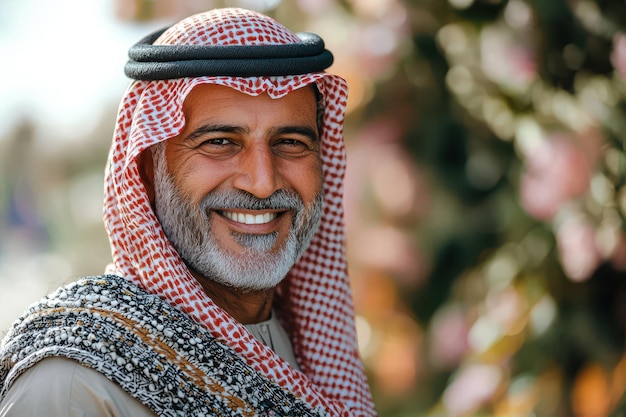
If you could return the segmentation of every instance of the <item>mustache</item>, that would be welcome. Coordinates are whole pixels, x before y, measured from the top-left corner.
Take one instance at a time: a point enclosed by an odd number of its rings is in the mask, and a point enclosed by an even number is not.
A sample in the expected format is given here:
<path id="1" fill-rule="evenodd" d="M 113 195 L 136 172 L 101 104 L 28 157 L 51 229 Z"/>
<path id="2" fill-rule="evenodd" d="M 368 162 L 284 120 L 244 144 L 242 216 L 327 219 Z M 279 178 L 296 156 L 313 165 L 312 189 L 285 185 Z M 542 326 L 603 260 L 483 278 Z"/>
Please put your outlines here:
<path id="1" fill-rule="evenodd" d="M 203 198 L 201 202 L 201 208 L 203 212 L 208 214 L 209 210 L 239 209 L 248 210 L 293 210 L 298 211 L 304 209 L 304 204 L 300 196 L 294 190 L 279 189 L 267 198 L 259 198 L 248 192 L 241 190 L 233 189 L 222 191 L 212 191 Z"/>

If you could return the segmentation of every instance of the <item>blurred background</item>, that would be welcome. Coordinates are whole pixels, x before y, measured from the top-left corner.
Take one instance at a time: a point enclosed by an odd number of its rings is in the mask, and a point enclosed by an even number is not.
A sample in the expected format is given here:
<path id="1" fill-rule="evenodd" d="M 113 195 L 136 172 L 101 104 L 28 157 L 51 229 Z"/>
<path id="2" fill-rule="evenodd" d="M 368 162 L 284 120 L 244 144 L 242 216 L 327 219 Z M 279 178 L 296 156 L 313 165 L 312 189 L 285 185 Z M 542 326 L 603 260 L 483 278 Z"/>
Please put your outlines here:
<path id="1" fill-rule="evenodd" d="M 111 257 L 101 219 L 103 171 L 118 104 L 128 82 L 122 71 L 128 47 L 149 32 L 196 12 L 222 6 L 240 6 L 268 13 L 295 31 L 312 31 L 322 35 L 336 59 L 331 71 L 347 78 L 351 89 L 345 132 L 349 155 L 345 197 L 349 260 L 357 313 L 359 342 L 380 416 L 604 417 L 625 415 L 626 351 L 626 4 L 620 0 L 184 0 L 0 0 L 0 287 L 0 333 L 31 303 L 61 284 L 81 276 L 101 273 Z"/>

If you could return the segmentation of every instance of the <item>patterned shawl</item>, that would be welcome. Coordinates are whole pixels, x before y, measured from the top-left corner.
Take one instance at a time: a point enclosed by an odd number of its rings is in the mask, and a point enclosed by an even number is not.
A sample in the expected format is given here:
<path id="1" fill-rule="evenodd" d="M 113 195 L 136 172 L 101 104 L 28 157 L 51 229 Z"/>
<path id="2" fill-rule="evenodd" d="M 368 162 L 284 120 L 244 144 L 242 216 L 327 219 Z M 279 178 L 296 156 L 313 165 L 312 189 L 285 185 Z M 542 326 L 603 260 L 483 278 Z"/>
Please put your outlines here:
<path id="1" fill-rule="evenodd" d="M 29 308 L 27 312 L 17 320 L 4 340 L 0 353 L 0 399 L 20 375 L 33 365 L 43 359 L 56 356 L 72 359 L 101 373 L 160 416 L 168 417 L 187 416 L 221 416 L 225 417 L 290 416 L 328 417 L 332 414 L 321 405 L 315 407 L 257 372 L 228 346 L 218 341 L 207 329 L 156 295 L 148 293 L 124 278 L 112 275 L 84 278 L 60 288 Z"/>
<path id="2" fill-rule="evenodd" d="M 129 87 L 121 103 L 106 172 L 104 218 L 112 249 L 113 263 L 106 271 L 122 276 L 147 292 L 159 296 L 188 315 L 197 323 L 205 327 L 215 339 L 232 349 L 261 376 L 285 389 L 315 409 L 325 409 L 330 415 L 353 416 L 374 416 L 375 412 L 363 367 L 357 348 L 353 306 L 345 256 L 342 196 L 345 165 L 345 152 L 342 132 L 347 94 L 347 83 L 338 76 L 318 72 L 301 75 L 256 77 L 209 76 L 153 81 L 135 81 Z M 325 101 L 321 155 L 323 161 L 325 205 L 321 226 L 306 252 L 294 266 L 278 289 L 274 308 L 289 334 L 302 372 L 297 371 L 262 343 L 257 342 L 247 330 L 213 302 L 194 278 L 164 234 L 151 207 L 137 168 L 136 157 L 150 146 L 177 135 L 185 125 L 181 104 L 195 86 L 206 83 L 224 85 L 250 95 L 265 93 L 276 99 L 315 82 Z M 202 44 L 245 45 L 284 44 L 298 42 L 298 37 L 276 21 L 263 15 L 243 9 L 219 9 L 186 18 L 163 33 L 155 43 L 169 45 L 181 44 L 194 45 Z"/>

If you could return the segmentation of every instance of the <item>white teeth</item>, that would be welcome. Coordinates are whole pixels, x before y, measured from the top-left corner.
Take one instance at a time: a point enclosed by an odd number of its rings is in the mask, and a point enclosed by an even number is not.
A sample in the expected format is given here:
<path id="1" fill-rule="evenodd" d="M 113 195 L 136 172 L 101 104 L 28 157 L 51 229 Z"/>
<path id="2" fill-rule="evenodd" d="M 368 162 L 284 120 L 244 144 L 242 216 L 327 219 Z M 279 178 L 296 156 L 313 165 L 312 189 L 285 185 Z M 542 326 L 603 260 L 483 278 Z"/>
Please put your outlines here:
<path id="1" fill-rule="evenodd" d="M 255 215 L 247 213 L 241 213 L 224 211 L 222 212 L 224 216 L 232 220 L 240 223 L 249 224 L 262 224 L 267 223 L 271 221 L 276 217 L 276 213 L 267 213 Z"/>

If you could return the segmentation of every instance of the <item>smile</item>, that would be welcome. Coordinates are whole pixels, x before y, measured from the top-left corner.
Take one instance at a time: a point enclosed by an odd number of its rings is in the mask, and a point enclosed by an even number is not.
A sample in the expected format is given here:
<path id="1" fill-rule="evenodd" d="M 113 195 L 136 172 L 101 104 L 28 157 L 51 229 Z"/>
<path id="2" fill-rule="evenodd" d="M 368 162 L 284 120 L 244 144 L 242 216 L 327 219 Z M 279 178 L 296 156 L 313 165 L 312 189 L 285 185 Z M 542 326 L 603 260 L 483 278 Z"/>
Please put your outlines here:
<path id="1" fill-rule="evenodd" d="M 254 215 L 253 214 L 237 212 L 222 211 L 221 214 L 225 217 L 233 221 L 240 223 L 249 225 L 258 224 L 263 224 L 268 223 L 273 220 L 277 217 L 277 213 L 266 213 Z"/>

